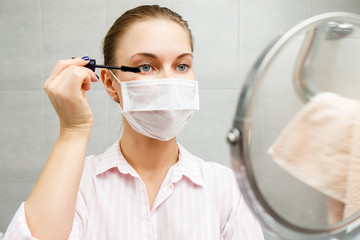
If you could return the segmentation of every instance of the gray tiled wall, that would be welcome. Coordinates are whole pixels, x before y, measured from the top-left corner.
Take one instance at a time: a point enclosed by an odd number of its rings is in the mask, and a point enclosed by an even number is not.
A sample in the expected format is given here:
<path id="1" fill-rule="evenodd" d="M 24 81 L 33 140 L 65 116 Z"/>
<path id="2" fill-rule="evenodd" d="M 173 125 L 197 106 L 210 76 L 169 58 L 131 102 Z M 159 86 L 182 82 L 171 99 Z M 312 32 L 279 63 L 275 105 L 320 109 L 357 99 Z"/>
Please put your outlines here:
<path id="1" fill-rule="evenodd" d="M 0 0 L 0 169 L 0 231 L 4 232 L 20 203 L 26 199 L 38 177 L 49 153 L 57 138 L 59 129 L 57 116 L 41 86 L 58 59 L 89 55 L 101 62 L 101 44 L 107 30 L 118 16 L 128 9 L 143 4 L 158 4 L 172 8 L 188 20 L 195 37 L 195 73 L 200 85 L 201 109 L 194 117 L 190 125 L 177 139 L 193 153 L 208 161 L 214 161 L 230 166 L 230 159 L 225 136 L 231 125 L 239 93 L 244 79 L 249 69 L 263 48 L 276 36 L 307 17 L 328 11 L 348 11 L 360 13 L 360 3 L 356 0 L 209 0 L 172 0 L 152 1 L 86 0 L 72 1 L 32 0 L 22 1 Z M 99 82 L 93 84 L 88 96 L 95 118 L 95 122 L 87 154 L 98 154 L 119 137 L 120 119 L 118 111 Z"/>

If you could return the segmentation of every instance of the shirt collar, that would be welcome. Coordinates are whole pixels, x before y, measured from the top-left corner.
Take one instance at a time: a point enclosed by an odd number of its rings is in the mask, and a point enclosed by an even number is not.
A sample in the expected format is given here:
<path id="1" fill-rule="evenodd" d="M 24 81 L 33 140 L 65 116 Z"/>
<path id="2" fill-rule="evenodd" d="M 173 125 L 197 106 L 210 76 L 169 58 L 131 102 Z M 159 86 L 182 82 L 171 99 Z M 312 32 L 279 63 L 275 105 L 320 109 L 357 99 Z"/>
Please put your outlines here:
<path id="1" fill-rule="evenodd" d="M 102 154 L 98 156 L 99 160 L 99 163 L 97 167 L 95 172 L 96 176 L 105 172 L 113 168 L 117 167 L 119 171 L 123 174 L 130 174 L 135 177 L 139 177 L 137 173 L 136 172 L 126 160 L 121 152 L 120 148 L 119 141 L 117 141 L 112 145 Z"/>
<path id="2" fill-rule="evenodd" d="M 174 183 L 180 181 L 182 178 L 182 176 L 185 176 L 189 179 L 195 184 L 200 186 L 204 186 L 202 173 L 201 171 L 201 167 L 197 158 L 187 151 L 183 146 L 178 143 L 179 149 L 179 157 L 178 161 L 173 167 L 172 175 L 170 180 Z"/>
<path id="3" fill-rule="evenodd" d="M 171 170 L 171 182 L 175 183 L 181 180 L 184 175 L 195 184 L 200 186 L 204 185 L 201 171 L 200 167 L 199 162 L 196 157 L 191 154 L 182 146 L 178 142 L 179 152 L 179 158 L 176 164 L 171 167 L 169 171 Z M 120 150 L 119 141 L 117 141 L 112 145 L 102 154 L 98 156 L 99 160 L 99 163 L 96 168 L 95 174 L 97 176 L 113 168 L 117 167 L 120 173 L 125 174 L 130 174 L 134 177 L 140 177 L 137 173 L 132 167 L 126 160 Z"/>

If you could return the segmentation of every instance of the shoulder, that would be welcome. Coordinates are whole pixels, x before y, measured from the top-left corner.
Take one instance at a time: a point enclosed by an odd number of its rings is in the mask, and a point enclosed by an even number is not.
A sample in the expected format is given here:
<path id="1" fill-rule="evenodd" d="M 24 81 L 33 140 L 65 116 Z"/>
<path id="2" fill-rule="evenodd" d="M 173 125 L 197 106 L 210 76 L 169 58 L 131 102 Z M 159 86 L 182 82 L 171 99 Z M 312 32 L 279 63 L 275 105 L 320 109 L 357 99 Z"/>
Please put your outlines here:
<path id="1" fill-rule="evenodd" d="M 118 142 L 115 142 L 106 149 L 106 151 L 101 154 L 94 156 L 96 155 L 91 155 L 86 157 L 84 167 L 84 172 L 90 173 L 94 175 L 98 174 L 98 172 L 104 168 L 115 166 L 118 161 L 119 163 L 119 147 Z"/>
<path id="2" fill-rule="evenodd" d="M 191 153 L 182 146 L 180 144 L 180 149 L 183 155 L 191 161 L 195 163 L 196 166 L 200 171 L 202 175 L 204 181 L 211 181 L 209 182 L 217 181 L 221 179 L 230 183 L 233 183 L 235 179 L 234 171 L 230 168 L 226 166 L 219 163 L 210 161 L 206 161 L 199 157 Z"/>
<path id="3" fill-rule="evenodd" d="M 91 172 L 89 173 L 96 174 L 96 170 L 101 162 L 102 158 L 102 155 L 91 155 L 86 157 L 84 167 L 84 171 Z"/>
<path id="4" fill-rule="evenodd" d="M 216 162 L 206 161 L 200 158 L 197 158 L 197 161 L 200 167 L 204 181 L 210 184 L 214 184 L 214 182 L 222 182 L 222 184 L 226 184 L 232 187 L 235 183 L 236 184 L 234 171 L 230 168 L 226 166 Z"/>
<path id="5" fill-rule="evenodd" d="M 85 158 L 85 161 L 83 170 L 83 174 L 82 178 L 87 178 L 91 176 L 95 176 L 96 175 L 96 171 L 98 167 L 101 162 L 101 155 L 96 156 L 94 155 L 90 155 Z"/>
<path id="6" fill-rule="evenodd" d="M 219 163 L 210 161 L 206 161 L 198 157 L 196 157 L 198 163 L 204 174 L 204 176 L 212 176 L 212 177 L 216 176 L 221 177 L 225 177 L 226 179 L 230 177 L 230 178 L 234 176 L 234 171 L 230 168 L 226 166 Z"/>
<path id="7" fill-rule="evenodd" d="M 219 163 L 210 161 L 206 161 L 199 157 L 190 153 L 184 147 L 180 147 L 186 157 L 190 159 L 199 170 L 203 181 L 204 187 L 219 195 L 226 194 L 230 197 L 234 197 L 234 198 L 238 199 L 239 191 L 234 171 L 230 168 L 226 166 Z"/>
<path id="8" fill-rule="evenodd" d="M 80 183 L 79 187 L 79 191 L 85 195 L 89 194 L 86 192 L 95 187 L 96 177 L 96 170 L 98 165 L 100 161 L 98 157 L 98 156 L 91 155 L 86 157 L 84 166 Z"/>
<path id="9" fill-rule="evenodd" d="M 89 189 L 89 186 L 94 186 L 95 188 L 96 183 L 98 180 L 96 176 L 100 173 L 104 172 L 109 169 L 115 166 L 116 166 L 117 161 L 118 161 L 116 144 L 114 144 L 108 148 L 105 152 L 99 155 L 95 156 L 95 155 L 86 156 L 80 185 L 80 190 L 84 190 L 82 189 L 87 188 Z"/>

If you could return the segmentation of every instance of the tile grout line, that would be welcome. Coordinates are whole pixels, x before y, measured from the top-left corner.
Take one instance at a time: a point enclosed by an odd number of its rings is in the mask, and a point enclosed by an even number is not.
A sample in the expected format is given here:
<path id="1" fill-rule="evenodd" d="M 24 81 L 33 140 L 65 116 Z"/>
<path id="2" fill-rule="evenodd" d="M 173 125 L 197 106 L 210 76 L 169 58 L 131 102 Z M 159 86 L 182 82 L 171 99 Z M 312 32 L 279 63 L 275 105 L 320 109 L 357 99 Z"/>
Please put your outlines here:
<path id="1" fill-rule="evenodd" d="M 43 0 L 39 0 L 40 4 L 40 45 L 41 45 L 40 49 L 41 69 L 41 81 L 43 84 L 44 78 L 44 64 L 43 45 Z M 43 156 L 44 160 L 46 160 L 47 154 L 47 140 L 46 142 L 47 136 L 47 130 L 46 111 L 46 96 L 43 92 L 43 98 L 42 96 L 43 102 L 43 107 L 44 127 L 44 147 Z"/>
<path id="2" fill-rule="evenodd" d="M 238 81 L 236 81 L 240 79 L 240 43 L 240 8 L 241 4 L 240 1 L 242 0 L 237 0 L 237 16 L 236 14 L 237 19 L 236 23 L 237 31 L 236 35 L 237 41 L 237 52 L 237 68 L 235 88 L 239 88 L 241 85 L 242 84 Z"/>
<path id="3" fill-rule="evenodd" d="M 110 119 L 109 114 L 110 110 L 108 102 L 106 105 L 106 125 L 107 123 L 106 132 L 106 139 L 109 139 L 110 135 L 110 128 L 109 130 Z M 106 8 L 107 4 L 106 3 L 107 0 L 103 0 L 104 8 L 104 28 L 106 28 L 107 22 L 106 15 L 107 17 L 106 12 L 107 14 Z"/>
<path id="4" fill-rule="evenodd" d="M 307 0 L 306 13 L 306 18 L 309 18 L 309 12 L 310 0 Z"/>

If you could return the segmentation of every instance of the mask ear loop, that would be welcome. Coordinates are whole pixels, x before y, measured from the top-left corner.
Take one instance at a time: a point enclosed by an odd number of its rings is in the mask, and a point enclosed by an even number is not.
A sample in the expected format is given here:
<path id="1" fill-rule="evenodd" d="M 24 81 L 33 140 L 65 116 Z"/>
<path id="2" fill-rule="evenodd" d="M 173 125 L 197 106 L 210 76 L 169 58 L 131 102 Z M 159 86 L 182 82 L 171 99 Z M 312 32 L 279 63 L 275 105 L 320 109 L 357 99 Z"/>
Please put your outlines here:
<path id="1" fill-rule="evenodd" d="M 118 101 L 114 95 L 113 100 L 113 101 L 119 104 L 120 104 L 119 99 Z M 112 71 L 110 69 L 109 71 L 117 81 L 118 81 L 116 77 Z"/>
<path id="2" fill-rule="evenodd" d="M 113 97 L 113 101 L 114 101 L 119 104 L 121 103 L 115 98 L 117 97 Z"/>

